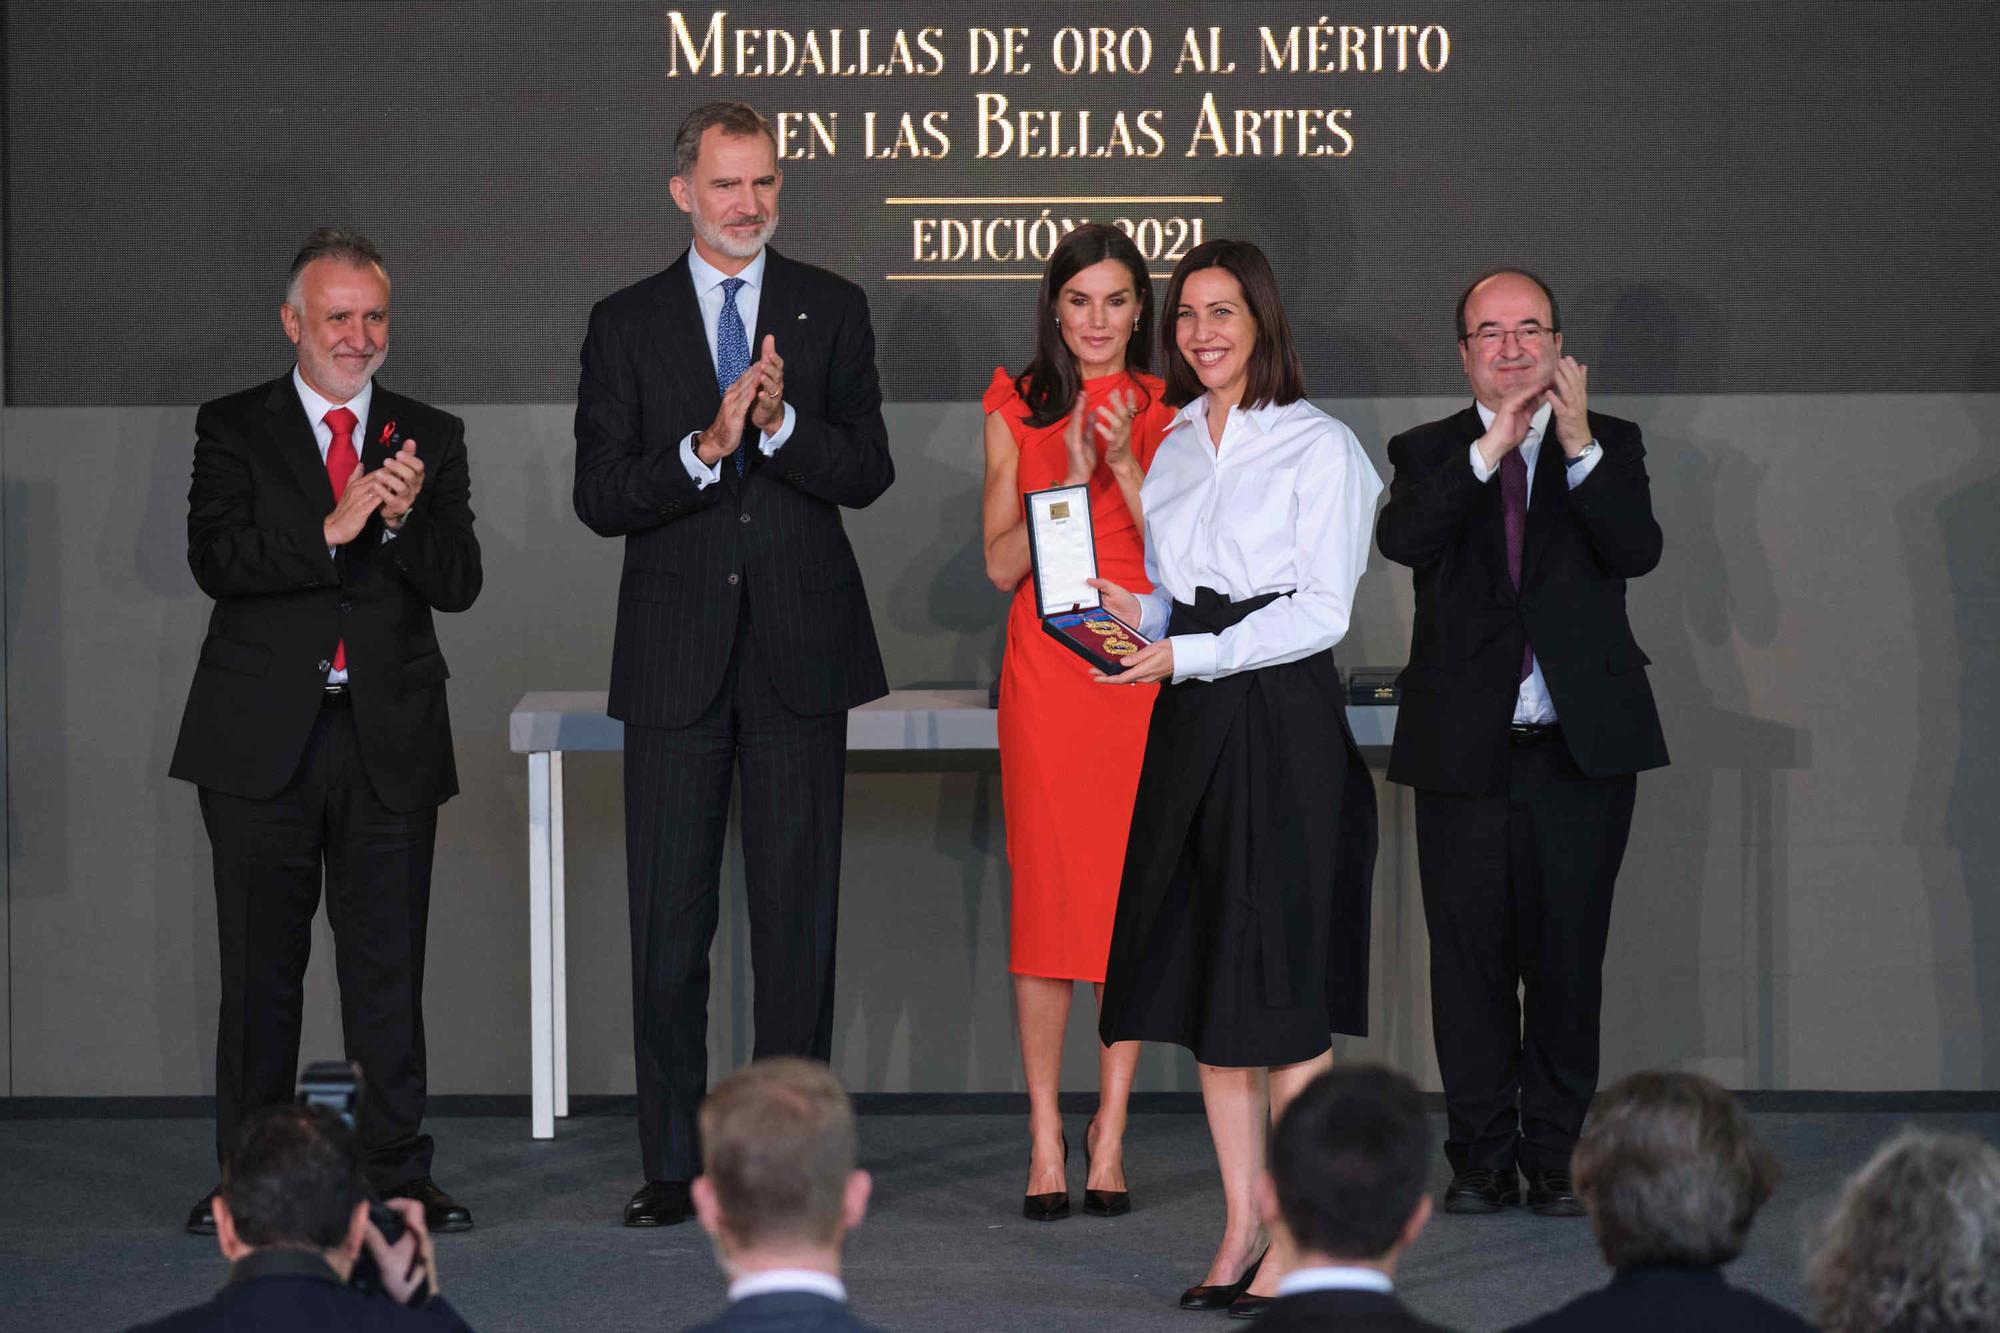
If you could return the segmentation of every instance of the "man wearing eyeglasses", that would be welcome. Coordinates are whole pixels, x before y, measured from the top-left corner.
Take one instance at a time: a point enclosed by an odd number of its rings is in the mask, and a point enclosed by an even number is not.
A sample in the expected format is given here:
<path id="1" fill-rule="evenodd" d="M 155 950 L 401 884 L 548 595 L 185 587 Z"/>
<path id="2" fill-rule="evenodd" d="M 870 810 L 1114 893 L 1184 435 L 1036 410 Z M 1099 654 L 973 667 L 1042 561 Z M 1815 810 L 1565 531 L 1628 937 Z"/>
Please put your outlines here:
<path id="1" fill-rule="evenodd" d="M 1431 949 L 1432 1018 L 1447 1107 L 1448 1213 L 1494 1213 L 1521 1202 L 1542 1215 L 1580 1216 L 1568 1162 L 1597 1083 L 1602 966 L 1614 884 L 1627 841 L 1639 772 L 1669 762 L 1653 698 L 1625 612 L 1626 584 L 1659 563 L 1663 535 L 1653 516 L 1640 429 L 1633 423 L 1587 410 L 1587 368 L 1564 354 L 1557 299 L 1543 281 L 1522 270 L 1487 272 L 1458 298 L 1457 343 L 1475 402 L 1456 415 L 1403 432 L 1388 445 L 1395 478 L 1376 533 L 1383 555 L 1414 570 L 1415 613 L 1388 778 L 1414 788 L 1419 867 Z"/>

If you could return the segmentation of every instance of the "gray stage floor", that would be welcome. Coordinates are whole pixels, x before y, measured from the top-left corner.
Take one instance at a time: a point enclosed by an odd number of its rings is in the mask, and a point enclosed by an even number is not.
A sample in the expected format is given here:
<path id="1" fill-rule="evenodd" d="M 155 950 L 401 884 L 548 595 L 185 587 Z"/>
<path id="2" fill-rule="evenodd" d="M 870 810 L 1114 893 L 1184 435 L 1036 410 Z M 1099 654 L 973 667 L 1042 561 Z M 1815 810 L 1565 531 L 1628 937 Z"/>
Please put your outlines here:
<path id="1" fill-rule="evenodd" d="M 1183 1314 L 1172 1303 L 1180 1288 L 1200 1278 L 1220 1226 L 1221 1208 L 1204 1121 L 1195 1114 L 1135 1115 L 1127 1153 L 1136 1209 L 1128 1217 L 1029 1224 L 1016 1211 L 1025 1163 L 1024 1121 L 1008 1115 L 864 1115 L 862 1153 L 877 1182 L 870 1219 L 850 1240 L 847 1280 L 859 1314 L 886 1329 L 1014 1330 L 1235 1328 L 1223 1316 Z M 452 1300 L 478 1330 L 676 1330 L 721 1308 L 724 1287 L 698 1226 L 631 1232 L 616 1224 L 620 1206 L 638 1182 L 630 1116 L 600 1114 L 564 1121 L 554 1143 L 531 1143 L 522 1118 L 435 1119 L 438 1178 L 476 1212 L 477 1230 L 440 1240 L 440 1274 Z M 195 1118 L 0 1121 L 0 1325 L 12 1330 L 111 1330 L 206 1297 L 225 1272 L 212 1240 L 181 1234 L 179 1219 L 209 1181 L 201 1167 L 212 1130 Z M 1585 1221 L 1542 1219 L 1517 1211 L 1491 1218 L 1438 1217 L 1407 1259 L 1400 1283 L 1408 1302 L 1426 1316 L 1469 1331 L 1503 1328 L 1603 1281 Z M 2000 1114 L 1839 1113 L 1760 1113 L 1758 1126 L 1781 1156 L 1788 1174 L 1731 1279 L 1797 1308 L 1800 1243 L 1842 1177 L 1903 1122 L 2000 1136 Z M 1070 1171 L 1073 1190 L 1082 1189 L 1080 1151 Z M 1069 1127 L 1073 1147 L 1084 1130 L 1080 1115 Z"/>

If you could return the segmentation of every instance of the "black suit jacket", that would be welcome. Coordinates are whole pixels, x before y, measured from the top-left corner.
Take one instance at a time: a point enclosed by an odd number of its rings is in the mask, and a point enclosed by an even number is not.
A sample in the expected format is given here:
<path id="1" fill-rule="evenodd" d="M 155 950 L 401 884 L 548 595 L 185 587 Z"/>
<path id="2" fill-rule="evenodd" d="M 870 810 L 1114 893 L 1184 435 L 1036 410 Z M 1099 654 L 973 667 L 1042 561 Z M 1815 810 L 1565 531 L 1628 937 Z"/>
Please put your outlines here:
<path id="1" fill-rule="evenodd" d="M 873 1333 L 871 1327 L 854 1318 L 845 1304 L 825 1296 L 809 1292 L 774 1292 L 734 1302 L 715 1320 L 691 1327 L 687 1333 Z"/>
<path id="2" fill-rule="evenodd" d="M 854 283 L 768 250 L 751 355 L 773 333 L 784 367 L 785 397 L 796 413 L 795 430 L 774 456 L 763 456 L 755 427 L 746 427 L 747 476 L 739 480 L 732 459 L 722 461 L 722 481 L 699 489 L 680 459 L 680 441 L 712 423 L 721 399 L 686 256 L 662 272 L 602 300 L 592 311 L 582 352 L 576 421 L 575 509 L 599 535 L 626 537 L 608 705 L 612 716 L 641 726 L 678 727 L 692 722 L 716 695 L 729 659 L 740 608 L 747 604 L 762 659 L 785 706 L 804 716 L 840 712 L 884 694 L 887 686 L 860 573 L 838 510 L 868 506 L 893 482 L 866 298 Z"/>
<path id="3" fill-rule="evenodd" d="M 1577 1299 L 1555 1311 L 1518 1326 L 1516 1333 L 1595 1333 L 1613 1328 L 1625 1333 L 1682 1333 L 1686 1330 L 1701 1330 L 1705 1333 L 1808 1333 L 1811 1327 L 1802 1317 L 1758 1295 L 1727 1286 L 1720 1269 L 1658 1267 L 1621 1271 L 1607 1287 Z"/>
<path id="4" fill-rule="evenodd" d="M 421 1309 L 405 1308 L 386 1296 L 360 1293 L 342 1283 L 316 1254 L 262 1249 L 237 1262 L 228 1285 L 208 1302 L 135 1328 L 130 1333 L 471 1333 L 467 1325 L 440 1296 Z"/>
<path id="5" fill-rule="evenodd" d="M 1431 1324 L 1411 1313 L 1393 1294 L 1359 1290 L 1328 1290 L 1283 1297 L 1273 1303 L 1258 1319 L 1256 1327 L 1261 1330 L 1276 1330 L 1280 1333 L 1306 1333 L 1317 1330 L 1341 1330 L 1350 1333 L 1448 1333 L 1442 1326 Z"/>
<path id="6" fill-rule="evenodd" d="M 444 684 L 449 672 L 437 640 L 431 612 L 464 610 L 475 600 L 483 582 L 460 419 L 375 385 L 360 461 L 372 471 L 390 452 L 381 436 L 392 422 L 399 438 L 416 440 L 425 482 L 399 536 L 384 543 L 379 516 L 353 541 L 329 556 L 321 526 L 336 502 L 313 432 L 289 373 L 270 383 L 204 404 L 199 410 L 188 519 L 188 560 L 196 582 L 215 601 L 170 767 L 170 775 L 231 795 L 258 800 L 274 796 L 294 774 L 314 722 L 336 644 L 344 639 L 356 728 L 368 777 L 385 806 L 402 813 L 440 804 L 458 791 Z"/>
<path id="7" fill-rule="evenodd" d="M 1484 431 L 1475 407 L 1401 434 L 1389 443 L 1394 479 L 1376 530 L 1382 554 L 1414 569 L 1415 613 L 1409 663 L 1400 679 L 1401 699 L 1387 776 L 1396 782 L 1431 791 L 1469 795 L 1493 792 L 1502 778 L 1525 635 L 1533 645 L 1572 757 L 1591 777 L 1624 774 L 1665 765 L 1669 759 L 1645 668 L 1649 660 L 1634 639 L 1625 610 L 1626 583 L 1656 567 L 1664 540 L 1652 512 L 1640 430 L 1634 423 L 1591 412 L 1588 421 L 1605 455 L 1573 491 L 1566 485 L 1564 458 L 1551 426 L 1539 453 L 1526 519 L 1520 592 L 1508 572 L 1499 479 L 1481 484 L 1470 467 L 1467 449 Z"/>

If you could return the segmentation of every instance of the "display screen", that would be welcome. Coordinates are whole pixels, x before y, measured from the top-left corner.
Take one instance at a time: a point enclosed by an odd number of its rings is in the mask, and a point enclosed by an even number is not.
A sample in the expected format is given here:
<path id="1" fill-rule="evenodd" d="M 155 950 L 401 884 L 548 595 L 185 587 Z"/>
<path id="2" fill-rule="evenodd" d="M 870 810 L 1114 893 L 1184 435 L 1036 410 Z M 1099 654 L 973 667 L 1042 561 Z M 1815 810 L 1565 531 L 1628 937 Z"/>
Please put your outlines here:
<path id="1" fill-rule="evenodd" d="M 668 192 L 675 127 L 701 101 L 744 98 L 778 127 L 785 173 L 776 248 L 855 279 L 868 291 L 888 399 L 976 401 L 997 364 L 1018 368 L 1032 348 L 1040 262 L 1064 229 L 1088 218 L 1128 228 L 1148 259 L 1158 299 L 1177 257 L 1206 238 L 1255 240 L 1278 272 L 1312 394 L 1322 397 L 1462 392 L 1452 306 L 1467 279 L 1493 264 L 1527 265 L 1555 287 L 1571 352 L 1593 365 L 1593 391 L 1874 391 L 2000 388 L 1988 347 L 2000 286 L 1992 239 L 2000 7 L 1951 3 L 1394 3 L 1356 7 L 1190 0 L 1129 4 L 806 2 L 703 7 L 648 3 L 13 3 L 6 5 L 5 243 L 6 393 L 14 405 L 192 402 L 254 382 L 287 364 L 276 313 L 291 253 L 316 224 L 350 224 L 378 241 L 395 284 L 390 378 L 442 403 L 569 401 L 585 317 L 593 300 L 670 264 L 690 235 Z"/>

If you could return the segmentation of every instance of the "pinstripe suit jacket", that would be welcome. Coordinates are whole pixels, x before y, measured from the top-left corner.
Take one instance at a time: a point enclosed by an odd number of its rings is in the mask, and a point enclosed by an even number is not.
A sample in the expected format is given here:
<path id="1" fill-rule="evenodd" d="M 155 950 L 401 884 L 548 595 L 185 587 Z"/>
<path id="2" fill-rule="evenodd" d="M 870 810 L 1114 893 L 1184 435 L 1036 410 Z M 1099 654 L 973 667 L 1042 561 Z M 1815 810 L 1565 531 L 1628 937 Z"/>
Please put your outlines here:
<path id="1" fill-rule="evenodd" d="M 886 682 L 858 565 L 841 523 L 840 507 L 867 507 L 893 482 L 866 297 L 854 283 L 769 250 L 752 355 L 770 333 L 785 364 L 785 394 L 797 417 L 791 437 L 768 459 L 747 439 L 747 476 L 725 463 L 722 482 L 698 489 L 679 456 L 680 440 L 712 422 L 721 400 L 685 254 L 666 270 L 601 300 L 592 311 L 582 352 L 576 419 L 575 509 L 594 532 L 626 539 L 611 676 L 609 714 L 631 724 L 673 728 L 695 721 L 720 689 L 741 611 L 747 604 L 760 653 L 783 703 L 802 716 L 840 712 L 886 693 Z"/>

